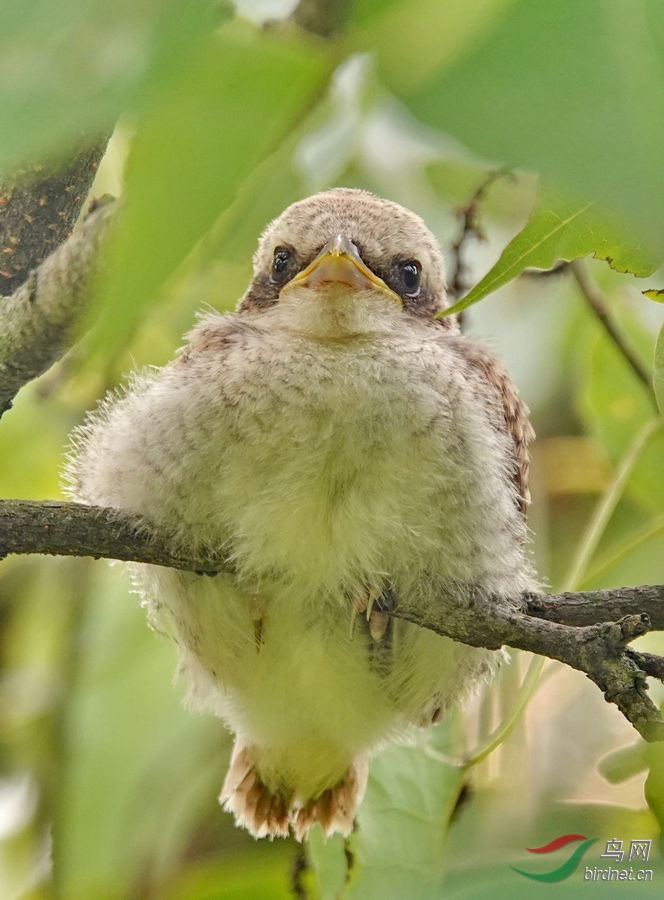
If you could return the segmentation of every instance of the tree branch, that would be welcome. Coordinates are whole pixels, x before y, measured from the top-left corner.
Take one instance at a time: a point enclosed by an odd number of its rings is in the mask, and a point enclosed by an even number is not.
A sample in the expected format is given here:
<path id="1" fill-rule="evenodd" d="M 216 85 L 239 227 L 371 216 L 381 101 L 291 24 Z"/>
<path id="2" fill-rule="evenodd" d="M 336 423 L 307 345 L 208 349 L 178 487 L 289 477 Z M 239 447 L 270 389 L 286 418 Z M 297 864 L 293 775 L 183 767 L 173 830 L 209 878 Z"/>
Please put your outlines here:
<path id="1" fill-rule="evenodd" d="M 582 627 L 608 621 L 615 621 L 638 610 L 647 614 L 653 630 L 664 630 L 664 585 L 645 585 L 644 586 L 544 595 L 527 595 L 524 599 L 524 607 L 528 614 L 535 617 L 572 626 Z"/>
<path id="2" fill-rule="evenodd" d="M 417 601 L 398 600 L 387 588 L 378 604 L 383 611 L 472 646 L 496 649 L 506 645 L 559 660 L 587 674 L 647 740 L 664 740 L 664 719 L 647 695 L 646 675 L 663 678 L 664 658 L 631 650 L 627 644 L 653 628 L 664 631 L 664 585 L 549 595 L 527 594 L 510 603 L 503 599 L 484 595 L 471 586 L 455 585 L 443 590 L 434 605 L 421 606 Z M 0 556 L 34 553 L 114 559 L 159 565 L 202 574 L 234 573 L 231 565 L 223 558 L 189 558 L 172 550 L 171 536 L 160 532 L 144 520 L 133 520 L 112 510 L 69 503 L 0 500 Z"/>
<path id="3" fill-rule="evenodd" d="M 140 562 L 214 575 L 222 571 L 233 571 L 220 559 L 205 558 L 197 559 L 180 557 L 169 549 L 169 535 L 156 535 L 154 529 L 148 530 L 147 523 L 138 519 L 131 519 L 112 510 L 75 503 L 48 501 L 0 500 L 0 559 L 10 554 L 39 554 L 88 557 Z"/>
<path id="4" fill-rule="evenodd" d="M 401 602 L 392 610 L 384 606 L 385 611 L 443 635 L 472 646 L 498 649 L 504 645 L 556 659 L 586 674 L 603 692 L 606 700 L 615 704 L 641 735 L 648 741 L 664 740 L 664 721 L 658 709 L 647 695 L 646 675 L 655 673 L 656 666 L 628 648 L 630 642 L 652 628 L 648 615 L 639 611 L 638 599 L 632 605 L 630 613 L 616 622 L 606 622 L 583 626 L 572 626 L 538 618 L 530 614 L 527 603 L 533 598 L 523 597 L 513 606 L 498 598 L 485 596 L 469 588 L 465 593 L 456 587 L 449 596 L 423 610 L 414 605 Z M 649 588 L 658 591 L 661 604 L 664 600 L 664 586 Z"/>
<path id="5" fill-rule="evenodd" d="M 0 416 L 11 407 L 13 399 L 23 385 L 42 374 L 67 351 L 77 336 L 77 331 L 92 295 L 99 259 L 99 245 L 106 233 L 115 208 L 116 203 L 104 203 L 95 208 L 72 236 L 49 256 L 12 295 L 0 300 L 0 319 L 2 323 L 0 334 Z"/>
<path id="6" fill-rule="evenodd" d="M 290 18 L 304 30 L 323 38 L 330 38 L 335 36 L 343 30 L 344 25 L 352 10 L 352 3 L 348 0 L 301 0 Z"/>
<path id="7" fill-rule="evenodd" d="M 647 370 L 638 355 L 630 345 L 628 340 L 611 316 L 605 300 L 589 272 L 585 262 L 581 259 L 576 259 L 569 263 L 569 267 L 590 309 L 601 323 L 609 337 L 637 377 L 646 388 L 654 408 L 658 413 L 658 406 L 651 375 Z"/>
<path id="8" fill-rule="evenodd" d="M 468 266 L 465 259 L 465 249 L 468 242 L 472 237 L 482 242 L 487 240 L 480 218 L 481 204 L 491 186 L 499 179 L 509 174 L 507 169 L 501 168 L 488 174 L 467 202 L 455 210 L 455 216 L 462 223 L 458 237 L 451 245 L 451 251 L 453 262 L 453 268 L 448 280 L 447 291 L 448 295 L 454 302 L 468 292 L 472 286 L 468 279 L 469 273 Z"/>
<path id="9" fill-rule="evenodd" d="M 14 172 L 5 178 L 0 188 L 0 295 L 10 295 L 27 279 L 32 269 L 42 263 L 46 257 L 70 235 L 87 196 L 108 143 L 108 135 L 92 141 L 66 164 L 54 171 L 53 166 L 33 165 Z"/>

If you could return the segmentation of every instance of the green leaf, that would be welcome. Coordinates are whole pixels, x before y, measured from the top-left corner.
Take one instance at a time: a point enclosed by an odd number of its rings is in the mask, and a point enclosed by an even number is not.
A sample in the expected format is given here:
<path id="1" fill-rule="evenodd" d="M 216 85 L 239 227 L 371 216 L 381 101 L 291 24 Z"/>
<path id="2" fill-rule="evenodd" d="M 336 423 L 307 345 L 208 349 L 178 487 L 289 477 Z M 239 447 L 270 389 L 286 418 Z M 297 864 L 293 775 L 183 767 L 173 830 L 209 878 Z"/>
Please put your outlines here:
<path id="1" fill-rule="evenodd" d="M 400 28 L 392 27 L 396 12 L 377 25 L 366 39 L 375 43 L 382 77 L 421 122 L 445 131 L 488 160 L 538 172 L 547 180 L 611 209 L 646 236 L 659 253 L 664 249 L 664 169 L 661 164 L 664 141 L 664 4 L 659 0 L 644 0 L 638 3 L 608 3 L 603 0 L 559 0 L 549 3 L 520 0 L 504 3 L 455 2 L 433 4 L 428 0 L 412 0 L 398 8 Z M 425 32 L 422 48 L 411 39 L 414 27 Z"/>
<path id="2" fill-rule="evenodd" d="M 144 113 L 128 165 L 126 204 L 109 252 L 107 275 L 101 291 L 101 301 L 108 311 L 99 333 L 99 342 L 114 346 L 129 334 L 149 304 L 158 301 L 157 291 L 234 198 L 243 182 L 257 165 L 277 148 L 293 126 L 300 122 L 317 98 L 332 66 L 330 57 L 319 46 L 303 40 L 268 34 L 236 20 L 214 34 L 194 35 L 182 63 Z"/>
<path id="3" fill-rule="evenodd" d="M 648 298 L 657 302 L 664 302 L 664 289 L 649 289 L 642 292 L 644 296 Z"/>
<path id="4" fill-rule="evenodd" d="M 465 297 L 444 312 L 445 316 L 467 308 L 518 276 L 528 267 L 547 269 L 560 260 L 570 261 L 591 254 L 606 261 L 618 272 L 629 272 L 639 277 L 647 277 L 657 268 L 657 262 L 642 243 L 627 240 L 612 216 L 600 213 L 592 201 L 573 201 L 556 194 L 548 194 L 543 197 L 526 225 L 509 243 L 492 269 Z"/>
<path id="5" fill-rule="evenodd" d="M 180 4 L 171 0 L 70 0 L 23 0 L 19 3 L 3 4 L 0 40 L 0 168 L 7 169 L 29 159 L 58 151 L 68 151 L 92 133 L 112 130 L 118 115 L 134 102 L 152 55 L 159 31 Z"/>
<path id="6" fill-rule="evenodd" d="M 423 746 L 413 747 L 397 746 L 384 751 L 372 762 L 367 793 L 358 811 L 358 827 L 349 840 L 349 848 L 354 860 L 347 889 L 342 892 L 342 900 L 401 900 L 405 897 L 416 897 L 420 900 L 436 900 L 440 897 L 444 870 L 444 848 L 449 820 L 463 781 L 463 769 L 427 755 Z M 438 745 L 449 736 L 450 723 L 446 723 L 430 734 Z"/>
<path id="7" fill-rule="evenodd" d="M 172 293 L 176 296 L 204 298 L 209 305 L 218 310 L 229 310 L 234 308 L 251 278 L 251 260 L 258 236 L 267 224 L 293 202 L 302 197 L 304 190 L 302 180 L 292 163 L 293 153 L 301 129 L 297 129 L 282 145 L 279 149 L 256 168 L 242 186 L 235 201 L 226 209 L 180 268 Z"/>
<path id="8" fill-rule="evenodd" d="M 649 807 L 657 818 L 660 828 L 664 828 L 664 745 L 658 742 L 646 747 L 645 752 L 649 765 L 649 772 L 644 787 L 645 797 Z"/>
<path id="9" fill-rule="evenodd" d="M 307 842 L 307 854 L 315 876 L 317 892 L 316 896 L 317 900 L 337 900 L 346 881 L 347 871 L 347 861 L 344 849 L 344 840 L 342 836 L 337 834 L 327 839 L 323 838 L 321 830 L 317 827 L 311 834 Z"/>
<path id="10" fill-rule="evenodd" d="M 358 26 L 351 34 L 351 43 L 359 50 L 370 48 L 376 52 L 382 77 L 397 94 L 404 97 L 429 78 L 449 66 L 479 40 L 512 5 L 513 0 L 447 0 L 444 4 L 437 0 L 391 0 L 383 5 L 382 16 L 363 17 L 361 4 Z M 371 6 L 376 10 L 377 2 Z"/>
<path id="11" fill-rule="evenodd" d="M 573 844 L 549 854 L 533 854 L 524 848 L 543 846 L 559 835 L 574 833 L 599 838 L 572 876 L 565 881 L 559 896 L 579 900 L 590 897 L 605 897 L 608 891 L 601 883 L 584 882 L 584 866 L 606 868 L 608 862 L 600 857 L 605 848 L 605 841 L 615 836 L 621 837 L 627 850 L 630 840 L 638 834 L 647 839 L 655 838 L 658 833 L 657 823 L 650 811 L 612 804 L 607 794 L 603 803 L 538 797 L 526 807 L 526 798 L 532 797 L 524 775 L 528 751 L 524 750 L 522 767 L 511 765 L 508 770 L 514 780 L 507 782 L 500 778 L 484 788 L 478 784 L 472 800 L 450 830 L 447 851 L 450 870 L 438 900 L 543 900 L 556 891 L 515 873 L 511 867 L 532 871 L 544 871 L 555 868 L 570 854 Z M 590 770 L 598 744 L 587 745 L 583 736 L 577 748 L 584 762 L 572 761 L 567 753 L 559 762 L 560 771 L 581 773 Z M 653 851 L 647 866 L 655 869 L 651 897 L 662 891 L 657 883 L 660 861 L 653 842 Z M 647 891 L 648 883 L 632 887 L 633 893 L 621 896 L 635 897 L 642 887 Z M 615 889 L 620 892 L 620 884 L 614 884 Z"/>
<path id="12" fill-rule="evenodd" d="M 658 405 L 661 412 L 664 412 L 664 326 L 659 333 L 655 349 L 653 382 Z"/>

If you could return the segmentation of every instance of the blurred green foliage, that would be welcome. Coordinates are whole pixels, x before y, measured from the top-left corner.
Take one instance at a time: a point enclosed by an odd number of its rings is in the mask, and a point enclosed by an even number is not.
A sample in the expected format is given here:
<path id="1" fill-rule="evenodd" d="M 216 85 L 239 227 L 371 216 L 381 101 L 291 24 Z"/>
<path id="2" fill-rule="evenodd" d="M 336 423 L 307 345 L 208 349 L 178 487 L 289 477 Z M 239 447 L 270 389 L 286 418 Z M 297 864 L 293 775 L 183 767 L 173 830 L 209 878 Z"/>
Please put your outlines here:
<path id="1" fill-rule="evenodd" d="M 170 16 L 178 14 L 178 0 L 84 0 L 63 0 L 57 4 L 44 0 L 27 0 L 21 3 L 3 4 L 0 38 L 0 164 L 4 170 L 44 151 L 69 152 L 72 139 L 84 134 L 112 130 L 118 116 L 134 106 L 145 83 L 151 62 L 168 29 Z"/>
<path id="2" fill-rule="evenodd" d="M 243 182 L 309 110 L 329 76 L 332 58 L 323 52 L 317 52 L 302 39 L 269 37 L 236 20 L 215 31 L 186 22 L 179 66 L 171 67 L 150 104 L 136 122 L 137 132 L 126 173 L 127 200 L 109 256 L 109 276 L 100 295 L 101 308 L 108 308 L 113 298 L 112 313 L 105 318 L 100 334 L 102 344 L 128 336 L 145 305 L 157 296 L 157 290 L 231 202 Z"/>
<path id="3" fill-rule="evenodd" d="M 447 32 L 449 14 L 453 34 L 459 28 L 458 19 L 465 18 L 463 49 L 455 45 L 453 61 L 426 58 L 403 76 L 406 55 L 414 51 L 421 60 L 414 35 L 404 35 L 398 66 L 391 45 L 378 51 L 382 74 L 421 121 L 455 135 L 474 151 L 514 166 L 536 169 L 546 179 L 619 212 L 638 227 L 651 246 L 661 252 L 664 217 L 661 151 L 664 141 L 664 8 L 658 0 L 606 3 L 601 0 L 559 0 L 555 3 L 535 3 L 530 0 L 479 0 L 446 4 L 434 13 L 428 0 L 413 0 L 408 6 L 411 22 L 422 24 L 421 12 L 433 12 L 427 23 L 426 47 Z M 394 14 L 402 22 L 405 10 Z"/>
<path id="4" fill-rule="evenodd" d="M 485 239 L 464 249 L 474 285 L 469 303 L 501 291 L 470 311 L 469 330 L 494 338 L 531 407 L 539 436 L 533 463 L 532 546 L 543 580 L 555 587 L 563 582 L 593 509 L 639 430 L 655 416 L 652 400 L 566 276 L 533 278 L 523 270 L 592 254 L 643 278 L 659 265 L 664 231 L 664 8 L 655 0 L 562 0 L 551 4 L 514 0 L 357 0 L 331 40 L 303 33 L 284 19 L 294 5 L 286 0 L 238 0 L 239 13 L 212 0 L 67 0 L 58 4 L 28 0 L 4 6 L 0 18 L 0 166 L 8 170 L 28 159 L 66 155 L 88 134 L 118 126 L 92 192 L 126 189 L 99 294 L 100 323 L 69 357 L 21 393 L 0 427 L 0 490 L 3 496 L 55 498 L 66 435 L 90 407 L 130 369 L 169 360 L 200 308 L 231 309 L 247 284 L 255 242 L 264 225 L 294 199 L 335 183 L 367 187 L 421 212 L 448 252 L 461 227 L 454 214 L 500 166 L 515 170 L 492 184 L 480 206 Z M 7 559 L 0 568 L 0 891 L 3 900 L 278 900 L 288 897 L 293 842 L 254 843 L 216 804 L 231 743 L 220 722 L 184 711 L 171 681 L 173 648 L 149 632 L 120 569 L 86 560 Z M 569 831 L 599 838 L 586 861 L 597 867 L 606 840 L 652 839 L 653 884 L 611 885 L 617 898 L 659 895 L 664 876 L 657 847 L 664 818 L 664 751 L 646 746 L 583 676 L 552 664 L 526 713 L 488 759 L 471 768 L 463 763 L 513 711 L 526 661 L 516 655 L 464 714 L 376 757 L 356 830 L 347 843 L 314 834 L 306 850 L 310 869 L 300 873 L 301 896 L 325 900 L 534 897 L 564 889 L 566 897 L 603 895 L 604 885 L 584 883 L 582 867 L 560 886 L 529 883 L 508 866 L 536 869 L 525 850 Z M 581 581 L 589 587 L 664 581 L 664 429 L 649 438 Z M 653 374 L 660 409 L 664 392 L 664 338 L 656 339 L 664 309 L 642 297 L 641 287 L 661 288 L 661 272 L 646 285 L 593 261 L 591 268 L 620 327 Z M 664 652 L 660 634 L 641 639 L 645 650 Z"/>

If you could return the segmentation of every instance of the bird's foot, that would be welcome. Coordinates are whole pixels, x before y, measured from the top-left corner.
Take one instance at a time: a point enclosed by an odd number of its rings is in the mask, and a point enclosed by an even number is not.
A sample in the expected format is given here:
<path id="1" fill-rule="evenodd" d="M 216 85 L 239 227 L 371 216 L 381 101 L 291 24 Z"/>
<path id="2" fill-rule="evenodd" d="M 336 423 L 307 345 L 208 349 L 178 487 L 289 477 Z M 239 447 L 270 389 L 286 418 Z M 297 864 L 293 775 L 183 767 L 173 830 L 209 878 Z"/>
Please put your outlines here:
<path id="1" fill-rule="evenodd" d="M 386 632 L 389 622 L 389 614 L 374 609 L 374 604 L 382 595 L 382 587 L 370 586 L 361 594 L 351 599 L 350 639 L 353 639 L 356 623 L 359 615 L 365 614 L 371 636 L 376 641 L 380 640 Z"/>

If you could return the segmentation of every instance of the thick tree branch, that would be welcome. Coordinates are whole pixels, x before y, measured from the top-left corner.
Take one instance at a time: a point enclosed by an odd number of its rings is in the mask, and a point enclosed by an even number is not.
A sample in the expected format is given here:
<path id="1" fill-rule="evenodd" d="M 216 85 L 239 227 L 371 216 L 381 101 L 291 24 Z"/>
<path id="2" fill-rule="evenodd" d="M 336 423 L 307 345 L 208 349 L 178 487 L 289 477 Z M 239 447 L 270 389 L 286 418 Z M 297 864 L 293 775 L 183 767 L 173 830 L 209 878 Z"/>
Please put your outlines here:
<path id="1" fill-rule="evenodd" d="M 586 674 L 603 692 L 606 700 L 615 704 L 641 735 L 648 741 L 664 740 L 664 721 L 658 709 L 648 697 L 646 675 L 656 673 L 655 657 L 647 660 L 627 647 L 631 641 L 652 629 L 649 617 L 639 609 L 638 600 L 633 603 L 630 613 L 618 621 L 582 626 L 572 626 L 537 618 L 528 612 L 529 597 L 513 606 L 474 591 L 460 592 L 458 588 L 441 602 L 423 609 L 401 602 L 394 610 L 386 609 L 392 614 L 472 646 L 496 649 L 504 645 L 556 659 Z M 664 585 L 649 590 L 659 590 L 660 602 L 664 602 Z"/>
<path id="2" fill-rule="evenodd" d="M 664 631 L 664 585 L 553 595 L 525 595 L 512 603 L 482 594 L 469 586 L 456 585 L 441 593 L 434 606 L 398 601 L 388 589 L 379 602 L 385 612 L 470 645 L 495 649 L 506 645 L 556 659 L 586 673 L 647 740 L 664 740 L 664 721 L 647 694 L 646 674 L 660 678 L 664 675 L 664 659 L 629 649 L 629 642 L 653 628 Z M 135 521 L 110 510 L 70 503 L 0 500 L 0 556 L 34 553 L 115 559 L 160 565 L 203 574 L 232 573 L 232 568 L 223 558 L 188 558 L 169 549 L 170 538 L 142 521 Z"/>
<path id="3" fill-rule="evenodd" d="M 0 184 L 0 295 L 10 296 L 28 277 L 32 269 L 37 266 L 71 234 L 96 174 L 97 168 L 108 144 L 108 135 L 92 141 L 65 165 L 54 169 L 52 165 L 32 165 L 9 174 Z"/>
<path id="4" fill-rule="evenodd" d="M 140 562 L 214 575 L 225 568 L 222 560 L 183 558 L 168 549 L 168 535 L 155 536 L 154 530 L 148 531 L 144 522 L 126 517 L 108 509 L 64 502 L 41 502 L 18 500 L 0 500 L 0 558 L 13 554 L 40 554 L 88 557 Z"/>
<path id="5" fill-rule="evenodd" d="M 545 595 L 528 595 L 524 598 L 525 610 L 529 615 L 555 622 L 581 627 L 608 621 L 615 621 L 638 610 L 648 615 L 653 630 L 664 630 L 664 586 L 654 585 L 643 586 Z"/>
<path id="6" fill-rule="evenodd" d="M 23 385 L 42 374 L 67 351 L 77 336 L 77 332 L 92 295 L 100 255 L 99 248 L 114 212 L 115 203 L 104 203 L 92 211 L 78 230 L 45 260 L 11 296 L 3 298 L 0 302 L 0 319 L 2 323 L 0 334 L 0 415 L 11 407 L 12 400 Z"/>

